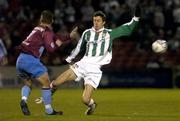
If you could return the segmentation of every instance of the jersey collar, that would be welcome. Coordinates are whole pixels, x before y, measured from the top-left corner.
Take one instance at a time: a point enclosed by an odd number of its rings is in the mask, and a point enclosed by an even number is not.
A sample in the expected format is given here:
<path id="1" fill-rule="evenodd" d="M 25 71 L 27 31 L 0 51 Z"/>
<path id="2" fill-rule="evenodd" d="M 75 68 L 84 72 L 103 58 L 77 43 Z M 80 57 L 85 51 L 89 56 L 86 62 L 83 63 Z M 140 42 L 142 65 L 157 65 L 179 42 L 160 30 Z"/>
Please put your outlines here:
<path id="1" fill-rule="evenodd" d="M 94 32 L 98 32 L 98 33 L 103 31 L 104 29 L 104 27 L 96 31 L 93 26 L 92 29 Z"/>

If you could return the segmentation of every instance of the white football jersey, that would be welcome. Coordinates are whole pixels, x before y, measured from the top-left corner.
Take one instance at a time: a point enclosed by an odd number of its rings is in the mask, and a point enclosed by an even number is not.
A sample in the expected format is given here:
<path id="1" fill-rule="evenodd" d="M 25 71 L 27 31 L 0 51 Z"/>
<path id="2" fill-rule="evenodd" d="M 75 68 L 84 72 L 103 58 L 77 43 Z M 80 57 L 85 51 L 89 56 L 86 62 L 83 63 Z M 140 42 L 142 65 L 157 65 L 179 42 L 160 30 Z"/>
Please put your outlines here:
<path id="1" fill-rule="evenodd" d="M 125 36 L 127 36 L 131 34 L 136 26 L 139 20 L 137 17 L 133 17 L 131 21 L 125 24 L 114 29 L 108 29 L 104 28 L 104 27 L 97 31 L 93 28 L 93 27 L 84 31 L 76 47 L 68 57 L 66 60 L 66 61 L 70 63 L 76 56 L 81 50 L 85 49 L 85 51 L 86 51 L 84 56 L 81 60 L 81 61 L 89 63 L 96 64 L 100 66 L 110 63 L 110 62 L 112 58 L 112 40 L 113 40 L 118 37 Z"/>

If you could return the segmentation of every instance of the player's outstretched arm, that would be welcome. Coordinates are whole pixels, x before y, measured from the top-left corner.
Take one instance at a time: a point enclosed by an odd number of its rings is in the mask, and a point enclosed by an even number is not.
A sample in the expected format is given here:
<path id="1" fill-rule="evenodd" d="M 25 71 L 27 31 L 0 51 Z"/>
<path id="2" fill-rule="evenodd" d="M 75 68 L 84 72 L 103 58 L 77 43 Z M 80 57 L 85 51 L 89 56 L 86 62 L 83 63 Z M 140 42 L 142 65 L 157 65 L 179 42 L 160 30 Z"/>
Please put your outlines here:
<path id="1" fill-rule="evenodd" d="M 128 36 L 131 35 L 131 34 L 135 29 L 137 26 L 138 25 L 141 14 L 141 9 L 139 5 L 137 5 L 137 7 L 135 9 L 134 16 L 131 21 L 120 26 L 114 29 L 113 28 L 110 34 L 112 40 L 114 40 L 116 38 L 124 36 Z"/>
<path id="2" fill-rule="evenodd" d="M 73 41 L 74 40 L 77 38 L 78 31 L 78 27 L 76 26 L 70 33 L 70 37 Z"/>

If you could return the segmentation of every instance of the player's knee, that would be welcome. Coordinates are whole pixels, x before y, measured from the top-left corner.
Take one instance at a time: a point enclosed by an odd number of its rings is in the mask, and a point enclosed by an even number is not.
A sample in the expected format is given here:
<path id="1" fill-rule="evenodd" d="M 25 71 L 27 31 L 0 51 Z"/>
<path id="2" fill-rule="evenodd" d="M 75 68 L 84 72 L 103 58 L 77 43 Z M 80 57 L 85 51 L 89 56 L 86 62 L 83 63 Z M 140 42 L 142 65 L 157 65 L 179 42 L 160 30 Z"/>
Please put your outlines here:
<path id="1" fill-rule="evenodd" d="M 45 88 L 50 88 L 50 83 L 48 82 L 44 82 L 43 84 L 42 82 L 42 87 Z"/>
<path id="2" fill-rule="evenodd" d="M 50 87 L 50 83 L 48 73 L 47 72 L 43 74 L 39 77 L 37 78 L 36 78 L 40 83 L 41 84 L 43 88 L 49 88 Z"/>
<path id="3" fill-rule="evenodd" d="M 50 86 L 50 81 L 47 79 L 40 79 L 42 80 L 38 80 L 43 88 L 49 88 Z"/>
<path id="4" fill-rule="evenodd" d="M 32 81 L 25 81 L 24 84 L 29 87 L 32 88 Z"/>
<path id="5" fill-rule="evenodd" d="M 50 84 L 49 80 L 41 80 L 39 81 L 43 89 L 44 88 L 50 88 Z"/>

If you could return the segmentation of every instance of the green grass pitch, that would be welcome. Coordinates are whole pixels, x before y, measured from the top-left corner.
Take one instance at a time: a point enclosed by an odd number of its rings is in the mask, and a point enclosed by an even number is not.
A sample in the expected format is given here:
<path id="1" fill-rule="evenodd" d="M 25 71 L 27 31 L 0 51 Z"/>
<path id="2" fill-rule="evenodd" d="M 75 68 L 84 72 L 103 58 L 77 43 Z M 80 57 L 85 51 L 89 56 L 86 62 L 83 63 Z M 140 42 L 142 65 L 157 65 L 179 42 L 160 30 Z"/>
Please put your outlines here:
<path id="1" fill-rule="evenodd" d="M 46 116 L 44 113 L 44 106 L 41 104 L 38 105 L 34 103 L 34 99 L 40 96 L 40 89 L 33 89 L 28 102 L 31 113 L 31 116 L 23 116 L 19 106 L 20 96 L 20 89 L 0 89 L 0 121 L 180 121 L 180 90 L 176 89 L 98 89 L 93 95 L 98 105 L 96 110 L 93 115 L 89 116 L 84 116 L 84 111 L 86 110 L 86 106 L 83 105 L 81 101 L 82 89 L 59 89 L 53 97 L 53 106 L 57 110 L 64 110 L 64 116 Z"/>

